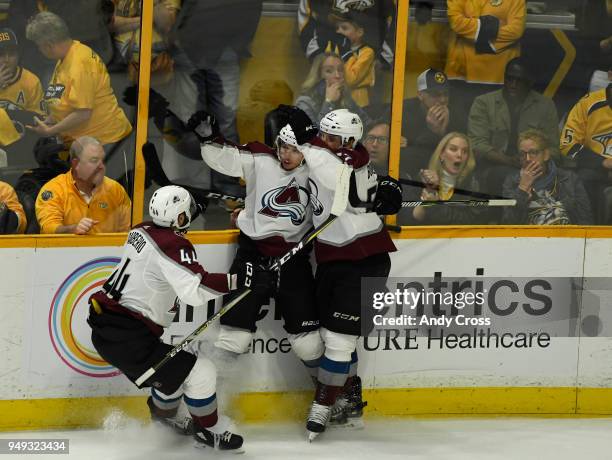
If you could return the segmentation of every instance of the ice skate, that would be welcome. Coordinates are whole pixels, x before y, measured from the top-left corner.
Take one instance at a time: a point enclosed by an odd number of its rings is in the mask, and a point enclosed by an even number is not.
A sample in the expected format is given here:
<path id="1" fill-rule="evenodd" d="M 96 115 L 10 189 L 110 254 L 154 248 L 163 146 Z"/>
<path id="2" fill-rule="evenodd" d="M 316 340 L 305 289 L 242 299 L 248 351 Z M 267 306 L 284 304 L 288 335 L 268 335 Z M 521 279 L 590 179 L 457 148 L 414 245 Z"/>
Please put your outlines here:
<path id="1" fill-rule="evenodd" d="M 325 431 L 328 422 L 331 414 L 331 406 L 323 405 L 313 401 L 308 417 L 306 426 L 308 433 L 308 439 L 311 443 L 317 436 Z"/>
<path id="2" fill-rule="evenodd" d="M 215 450 L 231 453 L 238 454 L 244 453 L 243 444 L 243 439 L 241 436 L 227 430 L 220 433 L 213 432 L 211 429 L 201 428 L 194 433 L 194 438 L 196 441 L 195 446 L 199 448 L 211 448 Z"/>
<path id="3" fill-rule="evenodd" d="M 367 402 L 363 401 L 362 396 L 362 387 L 360 377 L 356 376 L 350 378 L 342 393 L 337 399 L 335 403 L 332 407 L 329 425 L 330 427 L 339 428 L 360 429 L 364 428 L 363 417 L 363 408 L 367 406 Z"/>
<path id="4" fill-rule="evenodd" d="M 183 435 L 190 436 L 194 434 L 193 419 L 189 416 L 181 416 L 177 415 L 165 416 L 159 408 L 155 407 L 152 401 L 152 397 L 148 397 L 147 402 L 153 423 L 169 427 L 178 434 Z"/>

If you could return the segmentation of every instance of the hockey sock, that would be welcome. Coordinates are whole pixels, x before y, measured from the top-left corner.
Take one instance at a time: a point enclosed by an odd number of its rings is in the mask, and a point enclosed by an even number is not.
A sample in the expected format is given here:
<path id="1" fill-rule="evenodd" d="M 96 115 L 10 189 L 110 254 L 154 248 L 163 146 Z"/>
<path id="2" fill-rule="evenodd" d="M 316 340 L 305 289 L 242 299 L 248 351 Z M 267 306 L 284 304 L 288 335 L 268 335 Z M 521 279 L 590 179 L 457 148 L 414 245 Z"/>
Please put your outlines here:
<path id="1" fill-rule="evenodd" d="M 351 360 L 348 375 L 349 378 L 357 375 L 358 367 L 358 359 L 357 350 L 353 351 L 351 355 Z"/>
<path id="2" fill-rule="evenodd" d="M 184 400 L 196 426 L 203 428 L 208 428 L 213 426 L 218 422 L 217 404 L 216 393 L 206 399 L 195 399 L 184 396 Z"/>
<path id="3" fill-rule="evenodd" d="M 180 390 L 171 395 L 165 395 L 152 388 L 151 391 L 151 399 L 152 405 L 150 405 L 150 409 L 158 416 L 166 418 L 170 418 L 175 416 L 179 407 L 182 395 L 182 390 Z"/>
<path id="4" fill-rule="evenodd" d="M 317 382 L 320 363 L 322 356 L 318 358 L 313 360 L 301 360 L 305 367 L 311 378 L 315 384 L 315 386 Z"/>
<path id="5" fill-rule="evenodd" d="M 350 361 L 344 362 L 336 361 L 332 360 L 326 356 L 322 356 L 318 374 L 318 383 L 315 397 L 315 401 L 324 405 L 333 405 L 337 397 L 341 393 L 347 378 L 350 366 Z"/>

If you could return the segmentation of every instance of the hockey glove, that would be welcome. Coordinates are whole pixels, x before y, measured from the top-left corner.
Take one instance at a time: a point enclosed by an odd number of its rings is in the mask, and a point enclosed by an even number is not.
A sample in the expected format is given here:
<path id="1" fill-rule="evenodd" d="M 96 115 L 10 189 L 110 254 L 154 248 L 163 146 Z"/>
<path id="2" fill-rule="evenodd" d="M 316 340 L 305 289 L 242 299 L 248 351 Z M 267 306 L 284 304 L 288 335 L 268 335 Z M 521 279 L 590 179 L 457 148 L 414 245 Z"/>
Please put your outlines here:
<path id="1" fill-rule="evenodd" d="M 265 291 L 276 286 L 276 274 L 262 265 L 250 261 L 246 261 L 240 265 L 236 273 L 232 273 L 232 284 L 231 289 L 233 290 L 246 288 L 259 291 Z"/>
<path id="2" fill-rule="evenodd" d="M 158 119 L 163 119 L 166 115 L 167 110 L 169 106 L 169 102 L 160 94 L 154 90 L 150 88 L 149 97 L 149 116 Z M 139 90 L 137 85 L 133 85 L 124 89 L 123 100 L 128 106 L 136 106 L 138 102 L 138 96 Z"/>
<path id="3" fill-rule="evenodd" d="M 477 54 L 495 54 L 497 50 L 490 44 L 496 40 L 499 30 L 499 25 L 500 21 L 496 16 L 484 15 L 479 18 L 481 27 L 480 31 L 475 44 L 475 49 Z"/>
<path id="4" fill-rule="evenodd" d="M 219 135 L 219 127 L 215 116 L 204 111 L 198 111 L 191 116 L 186 125 L 187 129 L 195 133 L 201 143 L 207 142 Z"/>
<path id="5" fill-rule="evenodd" d="M 299 108 L 295 108 L 290 115 L 288 122 L 296 138 L 297 143 L 301 145 L 313 139 L 318 134 L 318 130 L 305 112 Z"/>
<path id="6" fill-rule="evenodd" d="M 379 215 L 389 215 L 398 213 L 401 209 L 402 205 L 402 188 L 398 181 L 389 176 L 382 176 L 378 178 L 378 186 L 375 199 L 374 200 L 373 210 Z"/>

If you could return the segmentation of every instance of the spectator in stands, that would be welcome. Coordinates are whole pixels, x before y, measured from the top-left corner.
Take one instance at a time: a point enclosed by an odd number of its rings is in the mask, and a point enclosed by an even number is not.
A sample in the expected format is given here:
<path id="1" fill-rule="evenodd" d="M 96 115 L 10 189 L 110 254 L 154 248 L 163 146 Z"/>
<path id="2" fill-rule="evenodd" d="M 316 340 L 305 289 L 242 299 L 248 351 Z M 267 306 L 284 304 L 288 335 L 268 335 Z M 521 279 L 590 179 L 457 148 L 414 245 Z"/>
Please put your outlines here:
<path id="1" fill-rule="evenodd" d="M 333 18 L 339 14 L 349 14 L 353 12 L 359 12 L 367 17 L 369 26 L 368 34 L 371 38 L 369 43 L 375 50 L 380 60 L 388 67 L 392 67 L 394 45 L 392 40 L 395 34 L 393 28 L 393 17 L 395 13 L 394 0 L 378 0 L 365 2 L 357 0 L 351 0 L 339 2 L 332 0 L 300 0 L 298 8 L 298 23 L 300 40 L 306 56 L 311 59 L 320 54 L 328 51 L 339 53 L 348 48 L 345 38 L 342 34 L 338 33 Z"/>
<path id="2" fill-rule="evenodd" d="M 526 5 L 525 0 L 447 0 L 447 13 L 452 32 L 449 42 L 445 72 L 451 80 L 468 83 L 470 85 L 458 85 L 456 95 L 460 97 L 467 111 L 474 97 L 490 90 L 486 85 L 501 85 L 504 81 L 504 70 L 508 62 L 520 55 L 519 41 L 525 31 Z"/>
<path id="3" fill-rule="evenodd" d="M 11 28 L 0 29 L 0 107 L 6 110 L 24 110 L 37 113 L 41 112 L 41 107 L 40 105 L 43 95 L 41 83 L 38 77 L 28 70 L 19 65 L 19 47 L 16 35 Z"/>
<path id="4" fill-rule="evenodd" d="M 510 61 L 506 67 L 503 88 L 480 96 L 475 99 L 469 114 L 468 131 L 479 165 L 479 171 L 488 179 L 481 185 L 490 193 L 499 195 L 505 178 L 519 169 L 521 165 L 517 147 L 518 134 L 530 128 L 538 128 L 550 139 L 558 138 L 558 118 L 555 106 L 552 100 L 532 90 L 532 77 L 521 58 L 517 58 Z M 556 156 L 558 151 L 554 148 L 551 153 Z"/>
<path id="5" fill-rule="evenodd" d="M 65 21 L 71 33 L 71 37 L 94 50 L 105 63 L 109 63 L 113 55 L 113 49 L 109 26 L 112 20 L 113 0 L 15 0 L 10 2 L 8 13 L 9 23 L 15 32 L 19 40 L 22 53 L 22 59 L 21 63 L 38 75 L 45 86 L 48 82 L 48 78 L 53 69 L 53 64 L 46 60 L 33 43 L 29 43 L 26 39 L 26 26 L 29 19 L 40 12 L 49 11 L 58 15 Z"/>
<path id="6" fill-rule="evenodd" d="M 28 127 L 41 136 L 46 137 L 59 135 L 67 141 L 83 136 L 95 136 L 110 151 L 110 146 L 128 136 L 132 128 L 122 109 L 119 107 L 110 83 L 110 78 L 105 65 L 93 50 L 72 38 L 64 20 L 55 14 L 48 12 L 42 12 L 35 15 L 27 25 L 26 34 L 27 38 L 35 43 L 44 56 L 58 61 L 43 100 L 48 108 L 49 115 L 45 120 L 35 119 L 35 125 Z"/>
<path id="7" fill-rule="evenodd" d="M 378 175 L 388 175 L 388 167 L 390 126 L 387 120 L 378 119 L 373 121 L 367 126 L 366 125 L 365 135 L 362 142 L 369 154 L 370 162 L 374 167 Z"/>
<path id="8" fill-rule="evenodd" d="M 0 235 L 15 234 L 19 233 L 20 234 L 24 233 L 27 223 L 25 214 L 22 206 L 19 201 L 14 189 L 10 184 L 0 181 Z"/>
<path id="9" fill-rule="evenodd" d="M 527 130 L 519 135 L 518 144 L 522 167 L 519 171 L 506 178 L 503 188 L 503 197 L 516 199 L 516 206 L 503 208 L 503 223 L 512 224 L 553 225 L 592 225 L 593 221 L 590 203 L 583 185 L 581 181 L 575 173 L 558 167 L 552 158 L 552 150 L 550 142 L 542 132 L 537 130 Z"/>
<path id="10" fill-rule="evenodd" d="M 465 190 L 478 191 L 478 183 L 474 173 L 476 162 L 468 137 L 464 134 L 456 132 L 452 132 L 443 137 L 431 157 L 428 168 L 420 172 L 421 179 L 427 185 L 421 190 L 420 200 L 425 201 L 470 199 L 455 192 L 455 188 L 461 188 Z M 419 206 L 413 209 L 412 215 L 415 222 L 419 225 L 443 225 L 447 224 L 464 225 L 472 225 L 482 223 L 483 215 L 483 210 L 477 207 L 428 206 Z"/>
<path id="11" fill-rule="evenodd" d="M 91 137 L 86 136 L 75 139 L 70 149 L 71 170 L 66 173 L 57 176 L 44 185 L 38 195 L 36 202 L 36 214 L 42 233 L 55 233 L 88 234 L 129 231 L 130 225 L 131 202 L 126 192 L 119 183 L 105 176 L 105 153 L 101 143 Z"/>
<path id="12" fill-rule="evenodd" d="M 412 175 L 416 176 L 420 170 L 427 167 L 431 154 L 444 136 L 451 131 L 465 132 L 467 125 L 465 114 L 449 105 L 449 86 L 447 77 L 443 72 L 430 68 L 422 72 L 417 79 L 417 96 L 404 101 L 402 123 L 402 134 L 406 139 L 406 150 L 402 152 L 401 167 L 406 170 Z"/>
<path id="13" fill-rule="evenodd" d="M 154 1 L 151 73 L 151 86 L 156 86 L 167 83 L 173 78 L 174 64 L 170 51 L 170 42 L 168 34 L 174 25 L 181 6 L 181 0 Z M 141 0 L 114 0 L 115 8 L 112 26 L 116 47 L 124 64 L 128 65 L 128 74 L 133 83 L 138 83 L 139 69 L 141 13 Z"/>
<path id="14" fill-rule="evenodd" d="M 32 144 L 33 138 L 28 142 L 18 142 L 26 136 L 25 126 L 33 123 L 35 115 L 41 113 L 41 103 L 43 95 L 42 87 L 39 78 L 27 69 L 20 66 L 19 61 L 20 55 L 17 37 L 11 28 L 2 28 L 0 32 L 0 145 L 4 148 L 10 146 L 11 167 L 32 158 L 25 144 Z M 33 133 L 29 137 L 34 138 Z"/>
<path id="15" fill-rule="evenodd" d="M 562 131 L 560 147 L 562 154 L 574 159 L 577 163 L 577 173 L 583 183 L 591 202 L 594 213 L 599 216 L 602 193 L 604 188 L 612 185 L 612 83 L 605 88 L 588 94 L 578 101 L 569 113 L 566 123 Z"/>
<path id="16" fill-rule="evenodd" d="M 346 14 L 338 17 L 336 21 L 336 28 L 337 32 L 345 37 L 349 43 L 349 49 L 343 52 L 341 57 L 344 62 L 345 81 L 347 86 L 351 91 L 351 97 L 360 107 L 364 107 L 368 106 L 370 101 L 369 94 L 369 89 L 375 84 L 375 53 L 369 42 L 367 31 L 372 29 L 366 26 L 368 18 L 365 14 L 359 12 L 351 11 Z"/>
<path id="17" fill-rule="evenodd" d="M 312 121 L 318 123 L 326 114 L 336 109 L 345 108 L 354 113 L 358 114 L 364 124 L 368 124 L 370 119 L 364 110 L 359 107 L 351 97 L 350 90 L 346 87 L 344 64 L 342 60 L 337 54 L 331 53 L 318 54 L 314 59 L 309 72 L 302 86 L 302 91 L 296 100 L 295 105 L 304 111 Z"/>
<path id="18" fill-rule="evenodd" d="M 249 47 L 257 29 L 263 8 L 263 0 L 183 0 L 180 14 L 177 20 L 176 30 L 177 46 L 186 57 L 192 69 L 191 77 L 197 87 L 197 96 L 198 108 L 213 114 L 217 119 L 220 129 L 228 140 L 238 143 L 239 139 L 237 128 L 236 115 L 238 107 L 240 79 L 240 60 L 250 56 Z M 233 195 L 244 195 L 244 189 L 236 178 L 231 178 L 213 171 L 213 187 Z"/>

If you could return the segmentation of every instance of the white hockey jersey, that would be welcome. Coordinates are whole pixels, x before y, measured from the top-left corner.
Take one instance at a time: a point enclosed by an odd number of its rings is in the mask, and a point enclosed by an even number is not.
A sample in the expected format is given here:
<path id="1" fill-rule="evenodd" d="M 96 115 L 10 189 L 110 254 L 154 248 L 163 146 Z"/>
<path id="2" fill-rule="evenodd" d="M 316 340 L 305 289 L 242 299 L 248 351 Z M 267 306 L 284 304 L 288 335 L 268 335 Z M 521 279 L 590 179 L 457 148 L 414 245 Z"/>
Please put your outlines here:
<path id="1" fill-rule="evenodd" d="M 256 142 L 238 146 L 219 137 L 212 142 L 203 144 L 201 148 L 202 157 L 211 168 L 225 175 L 244 178 L 246 185 L 245 207 L 237 219 L 237 226 L 246 235 L 253 240 L 262 254 L 274 257 L 283 255 L 288 251 L 305 235 L 312 225 L 312 215 L 321 215 L 323 208 L 316 198 L 311 196 L 307 166 L 304 164 L 290 171 L 283 170 L 275 150 L 262 143 Z"/>
<path id="2" fill-rule="evenodd" d="M 111 310 L 126 309 L 135 316 L 144 318 L 146 323 L 153 329 L 149 321 L 155 326 L 168 327 L 174 319 L 178 306 L 177 299 L 194 306 L 204 305 L 210 300 L 229 292 L 230 275 L 223 273 L 207 273 L 198 261 L 195 249 L 189 240 L 168 228 L 163 228 L 146 221 L 129 232 L 121 261 L 111 276 L 105 283 L 102 290 L 93 296 L 103 307 Z"/>
<path id="3" fill-rule="evenodd" d="M 315 245 L 317 263 L 339 260 L 357 260 L 383 252 L 392 252 L 396 249 L 382 221 L 379 216 L 360 207 L 356 208 L 349 204 L 346 210 L 326 229 L 318 236 Z M 358 144 L 355 150 L 341 149 L 336 152 L 330 151 L 328 146 L 317 137 L 300 147 L 309 169 L 311 184 L 311 192 L 323 206 L 323 212 L 312 216 L 315 227 L 321 225 L 329 216 L 334 197 L 336 184 L 336 165 L 346 163 L 354 169 L 355 184 L 352 188 L 358 194 L 361 201 L 371 201 L 375 194 L 376 174 L 368 167 L 369 156 L 364 147 Z"/>

